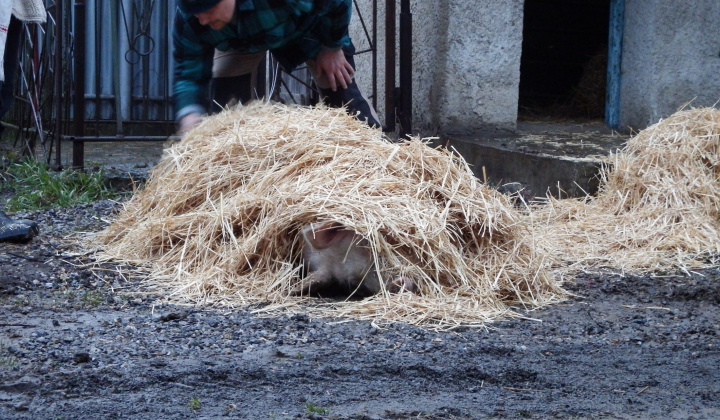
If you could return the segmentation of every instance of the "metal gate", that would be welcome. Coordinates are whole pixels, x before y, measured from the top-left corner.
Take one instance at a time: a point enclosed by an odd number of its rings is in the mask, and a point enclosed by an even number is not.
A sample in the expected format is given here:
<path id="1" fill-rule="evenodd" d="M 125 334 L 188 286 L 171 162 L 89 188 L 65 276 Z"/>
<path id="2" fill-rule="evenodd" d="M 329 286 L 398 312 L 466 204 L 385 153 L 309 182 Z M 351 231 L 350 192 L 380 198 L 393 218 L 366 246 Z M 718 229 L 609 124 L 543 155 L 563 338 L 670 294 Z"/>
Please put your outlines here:
<path id="1" fill-rule="evenodd" d="M 16 101 L 8 119 L 17 123 L 15 142 L 22 142 L 23 150 L 57 168 L 63 167 L 62 148 L 72 146 L 72 168 L 84 167 L 84 142 L 163 141 L 175 131 L 172 95 L 172 21 L 175 11 L 175 0 L 55 0 L 47 3 L 48 20 L 45 26 L 27 25 L 22 41 L 25 45 L 17 80 Z M 400 136 L 410 133 L 411 64 L 411 17 L 408 0 L 401 0 L 400 28 L 400 87 L 396 87 L 396 1 L 385 2 L 385 130 L 395 131 L 395 122 L 400 122 Z M 268 64 L 259 72 L 258 95 L 305 104 L 317 99 L 307 68 L 300 68 L 290 74 L 274 71 L 272 59 L 268 56 Z M 370 11 L 362 11 L 355 0 L 355 13 L 352 19 L 359 19 L 369 48 L 356 51 L 358 55 L 370 54 L 372 64 L 372 84 L 368 97 L 377 109 L 378 52 L 377 43 L 378 0 L 371 0 Z"/>

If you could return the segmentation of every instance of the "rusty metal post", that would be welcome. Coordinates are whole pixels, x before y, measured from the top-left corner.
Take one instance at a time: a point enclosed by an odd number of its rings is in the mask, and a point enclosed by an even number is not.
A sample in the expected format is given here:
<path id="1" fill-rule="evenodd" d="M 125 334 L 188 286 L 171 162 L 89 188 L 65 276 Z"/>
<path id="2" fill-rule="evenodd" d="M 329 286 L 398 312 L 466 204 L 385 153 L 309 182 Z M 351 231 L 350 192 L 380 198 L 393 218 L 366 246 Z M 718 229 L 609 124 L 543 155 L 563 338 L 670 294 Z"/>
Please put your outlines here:
<path id="1" fill-rule="evenodd" d="M 388 0 L 386 3 L 385 28 L 385 123 L 384 130 L 391 132 L 395 130 L 396 112 L 396 94 L 395 90 L 396 84 L 396 59 L 395 55 L 396 33 L 396 9 L 395 0 Z"/>
<path id="2" fill-rule="evenodd" d="M 58 170 L 62 169 L 62 109 L 63 111 L 62 102 L 62 63 L 64 39 L 63 36 L 63 21 L 64 19 L 63 0 L 59 0 L 55 2 L 55 29 L 54 33 L 55 39 L 55 44 L 54 71 L 53 78 L 54 84 L 53 91 L 55 114 L 55 119 L 54 124 L 56 148 L 55 166 Z"/>
<path id="3" fill-rule="evenodd" d="M 401 0 L 400 27 L 400 53 L 399 74 L 400 94 L 400 118 L 401 130 L 400 137 L 403 138 L 412 134 L 412 14 L 410 11 L 410 0 Z"/>
<path id="4" fill-rule="evenodd" d="M 74 36 L 73 39 L 75 60 L 74 61 L 74 82 L 75 88 L 73 106 L 73 161 L 72 168 L 81 169 L 84 167 L 84 143 L 81 139 L 84 137 L 85 123 L 85 63 L 86 59 L 85 48 L 86 31 L 85 28 L 85 0 L 75 0 Z"/>
<path id="5" fill-rule="evenodd" d="M 378 53 L 377 38 L 377 13 L 378 1 L 374 0 L 372 8 L 372 18 L 373 22 L 372 27 L 372 94 L 372 105 L 375 110 L 377 110 L 377 57 Z"/>

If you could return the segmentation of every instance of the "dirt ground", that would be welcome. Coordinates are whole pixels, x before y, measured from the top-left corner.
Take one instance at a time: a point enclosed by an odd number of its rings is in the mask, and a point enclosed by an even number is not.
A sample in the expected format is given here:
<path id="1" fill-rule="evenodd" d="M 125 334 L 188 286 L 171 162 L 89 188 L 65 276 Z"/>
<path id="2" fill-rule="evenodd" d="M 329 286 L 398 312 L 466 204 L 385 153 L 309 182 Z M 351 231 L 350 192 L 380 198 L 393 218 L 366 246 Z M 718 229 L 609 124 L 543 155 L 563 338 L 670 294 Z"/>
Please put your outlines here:
<path id="1" fill-rule="evenodd" d="M 321 419 L 465 419 L 488 418 L 718 419 L 720 410 L 720 267 L 693 273 L 659 273 L 641 276 L 586 274 L 568 280 L 565 287 L 577 295 L 564 303 L 529 312 L 518 309 L 526 318 L 500 320 L 482 329 L 460 329 L 450 332 L 435 332 L 400 324 L 381 330 L 366 322 L 330 319 L 311 319 L 303 314 L 261 319 L 248 309 L 176 306 L 167 304 L 162 296 L 143 294 L 137 279 L 126 278 L 114 266 L 90 271 L 74 239 L 79 233 L 99 231 L 111 220 L 117 205 L 105 201 L 73 208 L 13 215 L 38 221 L 43 233 L 28 244 L 0 244 L 0 419 L 168 418 Z"/>

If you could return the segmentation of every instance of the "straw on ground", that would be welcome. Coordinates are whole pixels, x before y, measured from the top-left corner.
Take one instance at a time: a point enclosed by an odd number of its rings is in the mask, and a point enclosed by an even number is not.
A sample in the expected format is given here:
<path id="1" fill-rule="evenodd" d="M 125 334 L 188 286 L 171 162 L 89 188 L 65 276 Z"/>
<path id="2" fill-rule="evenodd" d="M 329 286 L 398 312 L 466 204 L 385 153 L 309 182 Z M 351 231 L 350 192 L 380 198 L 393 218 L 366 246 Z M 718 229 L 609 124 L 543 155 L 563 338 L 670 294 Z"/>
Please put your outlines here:
<path id="1" fill-rule="evenodd" d="M 135 194 L 113 224 L 98 237 L 103 247 L 98 259 L 130 262 L 149 271 L 149 282 L 175 299 L 232 306 L 259 304 L 264 312 L 301 311 L 316 316 L 335 316 L 449 328 L 460 325 L 481 325 L 500 316 L 513 315 L 512 305 L 536 307 L 562 300 L 566 295 L 559 283 L 565 272 L 606 268 L 635 271 L 708 264 L 708 256 L 717 255 L 720 197 L 718 192 L 720 112 L 712 108 L 682 111 L 640 133 L 608 161 L 598 197 L 579 200 L 545 199 L 543 205 L 516 209 L 509 199 L 478 181 L 461 158 L 417 138 L 396 144 L 339 109 L 296 107 L 260 103 L 223 112 L 207 119 L 180 143 L 169 149 L 143 189 Z M 336 221 L 366 238 L 371 246 L 381 278 L 411 277 L 419 289 L 418 293 L 382 294 L 359 301 L 310 301 L 289 296 L 302 280 L 299 234 L 305 224 L 321 221 Z"/>
<path id="2" fill-rule="evenodd" d="M 434 149 L 419 138 L 393 144 L 377 131 L 347 115 L 343 109 L 292 107 L 274 104 L 258 104 L 224 112 L 208 119 L 166 154 L 145 186 L 126 204 L 125 209 L 101 237 L 106 258 L 127 261 L 149 268 L 153 284 L 182 299 L 236 305 L 264 302 L 271 308 L 293 308 L 301 302 L 288 296 L 301 280 L 299 230 L 309 222 L 336 221 L 369 240 L 382 278 L 401 275 L 412 279 L 419 288 L 418 293 L 382 294 L 365 300 L 305 306 L 300 310 L 371 319 L 438 325 L 481 324 L 509 311 L 509 304 L 536 306 L 561 299 L 563 292 L 547 273 L 547 261 L 535 251 L 531 234 L 507 198 L 477 181 L 465 163 L 446 150 Z"/>

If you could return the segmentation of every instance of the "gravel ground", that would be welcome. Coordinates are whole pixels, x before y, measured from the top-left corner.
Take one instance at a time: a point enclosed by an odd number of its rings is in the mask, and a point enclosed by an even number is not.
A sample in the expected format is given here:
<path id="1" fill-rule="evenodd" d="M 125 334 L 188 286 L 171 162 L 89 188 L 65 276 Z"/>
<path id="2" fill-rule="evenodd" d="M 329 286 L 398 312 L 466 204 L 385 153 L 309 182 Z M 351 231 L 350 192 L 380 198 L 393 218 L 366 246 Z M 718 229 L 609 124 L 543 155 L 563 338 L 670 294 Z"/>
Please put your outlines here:
<path id="1" fill-rule="evenodd" d="M 38 221 L 43 232 L 29 244 L 0 244 L 0 419 L 178 418 L 325 419 L 619 418 L 720 419 L 720 268 L 711 268 L 688 276 L 669 273 L 653 276 L 581 275 L 565 285 L 578 296 L 562 304 L 523 314 L 530 318 L 499 321 L 483 329 L 461 329 L 451 332 L 433 332 L 402 324 L 379 330 L 366 322 L 313 319 L 300 315 L 260 318 L 245 310 L 174 306 L 151 294 L 138 294 L 137 280 L 123 278 L 114 267 L 94 272 L 84 267 L 70 238 L 78 232 L 99 231 L 111 219 L 116 206 L 106 201 L 76 207 L 15 215 Z"/>

